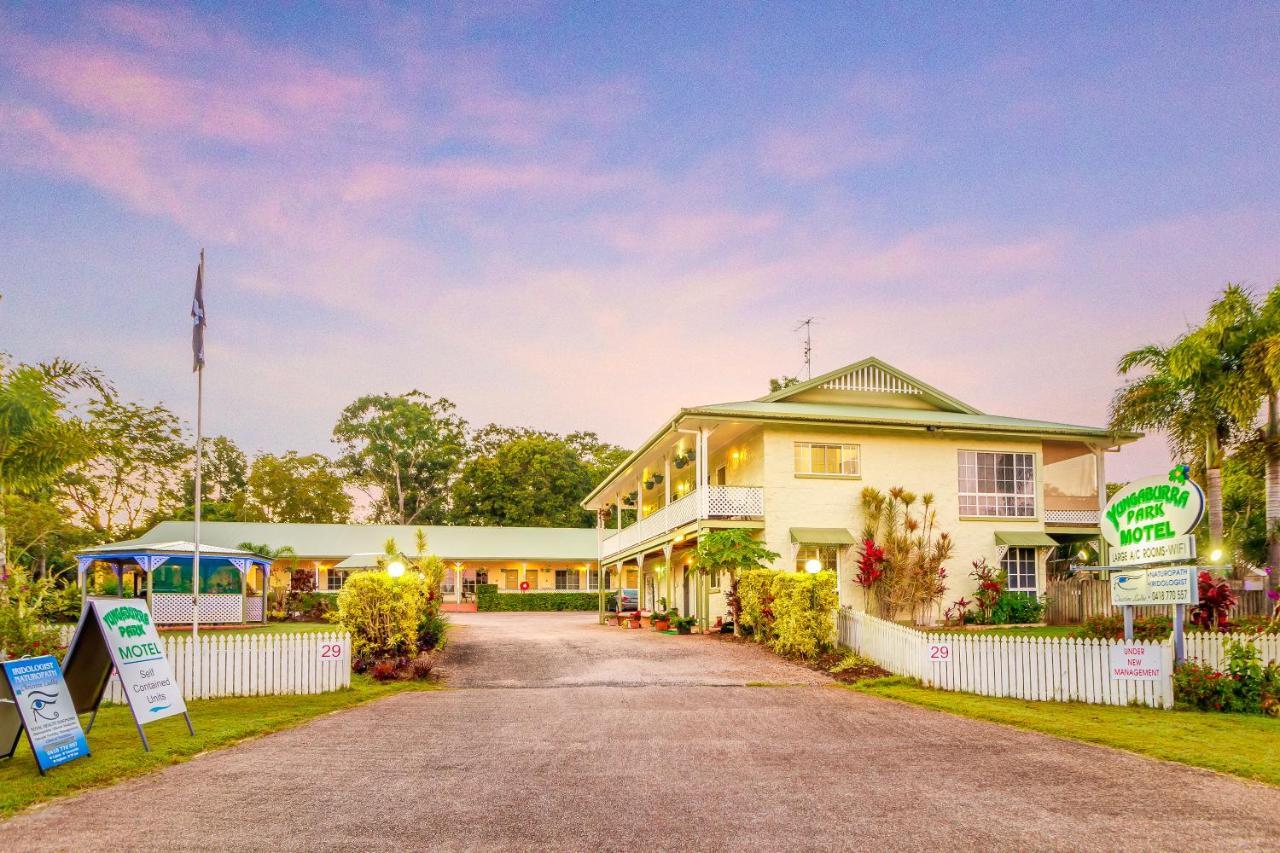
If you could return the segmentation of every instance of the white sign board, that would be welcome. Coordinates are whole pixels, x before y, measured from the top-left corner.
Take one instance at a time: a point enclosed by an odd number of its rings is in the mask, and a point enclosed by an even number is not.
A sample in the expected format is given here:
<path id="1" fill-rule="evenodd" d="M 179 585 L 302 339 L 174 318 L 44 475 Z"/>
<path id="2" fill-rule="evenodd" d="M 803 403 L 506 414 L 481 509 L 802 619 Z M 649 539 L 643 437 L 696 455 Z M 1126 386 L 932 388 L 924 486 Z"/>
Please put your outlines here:
<path id="1" fill-rule="evenodd" d="M 931 642 L 925 645 L 926 661 L 933 664 L 946 663 L 952 660 L 952 645 L 947 642 Z"/>
<path id="2" fill-rule="evenodd" d="M 1109 563 L 1114 566 L 1132 566 L 1194 560 L 1196 556 L 1196 547 L 1195 536 L 1189 534 L 1170 539 L 1126 546 L 1113 547 L 1110 552 Z"/>
<path id="3" fill-rule="evenodd" d="M 1195 604 L 1198 600 L 1198 566 L 1184 565 L 1112 572 L 1110 579 L 1111 603 L 1116 606 L 1131 605 Z"/>
<path id="4" fill-rule="evenodd" d="M 1121 645 L 1115 645 L 1110 648 L 1110 672 L 1112 680 L 1137 681 L 1159 681 L 1163 676 L 1163 655 L 1160 645 L 1132 644 L 1126 643 Z"/>
<path id="5" fill-rule="evenodd" d="M 139 725 L 186 712 L 185 702 L 173 675 L 145 601 L 138 599 L 121 599 L 115 600 L 91 599 L 89 603 L 96 617 L 135 719 Z"/>

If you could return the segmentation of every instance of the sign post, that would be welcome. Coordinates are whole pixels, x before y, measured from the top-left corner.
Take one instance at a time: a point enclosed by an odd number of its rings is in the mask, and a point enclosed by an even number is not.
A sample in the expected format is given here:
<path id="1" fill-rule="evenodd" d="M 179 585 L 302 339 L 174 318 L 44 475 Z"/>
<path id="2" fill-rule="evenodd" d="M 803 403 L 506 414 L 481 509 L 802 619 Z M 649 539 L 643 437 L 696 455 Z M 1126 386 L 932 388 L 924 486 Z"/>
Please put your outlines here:
<path id="1" fill-rule="evenodd" d="M 1110 569 L 1122 569 L 1110 575 L 1111 602 L 1123 608 L 1125 641 L 1132 643 L 1134 633 L 1134 606 L 1172 604 L 1175 610 L 1174 623 L 1175 660 L 1181 663 L 1185 658 L 1184 624 L 1186 605 L 1198 603 L 1198 576 L 1194 530 L 1204 515 L 1205 497 L 1199 485 L 1189 479 L 1187 465 L 1177 465 L 1167 475 L 1144 478 L 1130 483 L 1113 495 L 1104 510 L 1103 537 L 1110 546 Z"/>
<path id="2" fill-rule="evenodd" d="M 44 776 L 48 769 L 90 754 L 71 696 L 56 658 L 51 655 L 6 661 L 0 665 L 0 737 L 4 741 L 0 745 L 5 751 L 0 757 L 8 758 L 14 755 L 21 733 L 25 730 L 40 773 Z"/>
<path id="3" fill-rule="evenodd" d="M 66 680 L 78 713 L 92 712 L 95 716 L 113 669 L 118 676 L 145 750 L 149 751 L 149 744 L 142 726 L 159 719 L 180 714 L 185 718 L 189 733 L 195 734 L 180 690 L 174 678 L 145 601 L 138 599 L 87 599 L 87 605 L 69 645 L 65 661 Z"/>

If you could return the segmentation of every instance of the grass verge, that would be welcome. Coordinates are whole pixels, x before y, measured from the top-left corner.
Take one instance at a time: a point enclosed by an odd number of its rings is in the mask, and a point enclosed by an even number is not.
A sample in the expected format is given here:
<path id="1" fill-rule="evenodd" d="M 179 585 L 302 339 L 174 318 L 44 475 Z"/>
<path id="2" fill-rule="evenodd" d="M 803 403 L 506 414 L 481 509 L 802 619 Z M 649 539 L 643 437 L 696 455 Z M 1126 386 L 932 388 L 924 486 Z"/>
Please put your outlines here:
<path id="1" fill-rule="evenodd" d="M 1191 711 L 1054 702 L 1037 702 L 934 690 L 897 676 L 845 686 L 863 693 L 906 702 L 962 716 L 1006 724 L 1059 737 L 1101 745 L 1280 786 L 1280 719 L 1251 715 L 1219 714 Z"/>
<path id="2" fill-rule="evenodd" d="M 227 747 L 244 740 L 295 726 L 321 715 L 408 690 L 436 689 L 431 682 L 375 682 L 366 676 L 353 676 L 351 689 L 321 694 L 226 698 L 189 702 L 189 711 L 197 735 L 190 736 L 181 717 L 165 719 L 145 726 L 152 752 L 144 752 L 127 706 L 118 705 L 103 706 L 88 737 L 91 756 L 51 769 L 46 776 L 40 777 L 24 733 L 13 759 L 0 760 L 0 820 L 33 804 L 94 787 L 107 785 L 188 760 L 202 752 Z"/>

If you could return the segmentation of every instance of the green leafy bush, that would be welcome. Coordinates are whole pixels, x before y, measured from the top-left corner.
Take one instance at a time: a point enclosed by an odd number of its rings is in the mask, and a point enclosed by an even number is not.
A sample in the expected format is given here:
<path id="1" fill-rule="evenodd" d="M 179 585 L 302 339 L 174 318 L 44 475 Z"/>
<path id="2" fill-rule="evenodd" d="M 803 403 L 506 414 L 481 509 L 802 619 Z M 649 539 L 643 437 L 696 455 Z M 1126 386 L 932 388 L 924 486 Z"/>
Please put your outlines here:
<path id="1" fill-rule="evenodd" d="M 56 593 L 50 579 L 33 579 L 22 566 L 10 565 L 8 577 L 0 581 L 0 659 L 49 654 L 58 654 L 61 650 L 61 632 L 47 623 L 43 614 L 46 601 Z"/>
<path id="2" fill-rule="evenodd" d="M 1250 642 L 1227 641 L 1224 647 L 1227 662 L 1225 671 L 1218 671 L 1206 664 L 1193 661 L 1182 664 L 1175 672 L 1173 682 L 1176 702 L 1202 710 L 1241 713 L 1259 713 L 1280 717 L 1280 666 L 1274 660 L 1263 665 L 1259 650 Z"/>
<path id="3" fill-rule="evenodd" d="M 835 630 L 833 614 L 837 606 L 836 578 L 833 572 L 800 573 L 760 569 L 751 569 L 742 572 L 738 580 L 738 592 L 741 603 L 744 630 L 780 654 L 811 659 L 830 648 Z"/>
<path id="4" fill-rule="evenodd" d="M 1045 607 L 1043 600 L 1031 595 L 1022 593 L 1005 591 L 1000 595 L 991 613 L 992 624 L 1021 624 L 1039 622 L 1043 615 Z"/>
<path id="5" fill-rule="evenodd" d="M 1073 635 L 1078 638 L 1109 639 L 1118 640 L 1124 637 L 1123 615 L 1116 613 L 1089 617 Z M 1172 632 L 1172 620 L 1169 616 L 1156 615 L 1134 617 L 1134 639 L 1145 642 L 1165 640 L 1169 638 Z"/>
<path id="6" fill-rule="evenodd" d="M 46 621 L 52 623 L 78 622 L 82 608 L 82 595 L 78 586 L 73 583 L 68 583 L 61 586 L 55 586 L 45 598 L 42 604 L 42 618 Z"/>
<path id="7" fill-rule="evenodd" d="M 597 611 L 599 606 L 599 597 L 597 592 L 541 592 L 499 593 L 495 584 L 476 584 L 477 610 L 482 612 L 547 611 Z"/>
<path id="8" fill-rule="evenodd" d="M 400 577 L 392 578 L 386 571 L 363 571 L 351 574 L 337 596 L 337 623 L 352 634 L 353 656 L 379 658 L 416 653 L 418 649 L 419 627 L 431 601 L 432 592 L 426 577 L 414 571 L 408 571 Z"/>

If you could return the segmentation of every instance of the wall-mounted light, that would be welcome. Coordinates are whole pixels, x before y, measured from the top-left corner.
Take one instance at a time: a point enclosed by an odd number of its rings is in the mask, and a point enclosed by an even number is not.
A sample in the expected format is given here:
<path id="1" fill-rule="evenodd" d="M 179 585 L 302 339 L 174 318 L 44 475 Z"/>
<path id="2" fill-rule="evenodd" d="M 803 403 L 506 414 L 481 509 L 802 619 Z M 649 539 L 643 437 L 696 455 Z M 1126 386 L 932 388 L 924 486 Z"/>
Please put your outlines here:
<path id="1" fill-rule="evenodd" d="M 823 568 L 822 562 L 815 558 L 813 559 L 809 559 L 805 564 L 805 571 L 811 574 L 816 574 L 821 572 Z"/>

